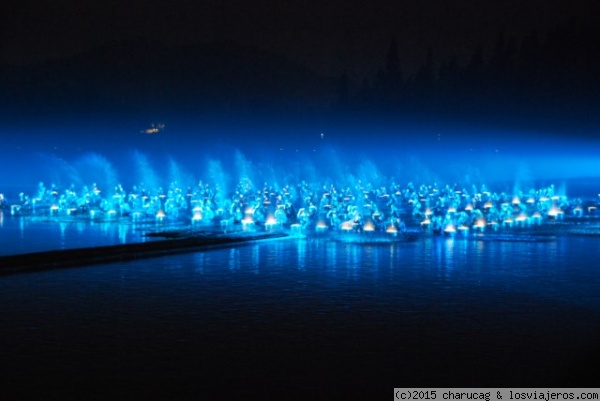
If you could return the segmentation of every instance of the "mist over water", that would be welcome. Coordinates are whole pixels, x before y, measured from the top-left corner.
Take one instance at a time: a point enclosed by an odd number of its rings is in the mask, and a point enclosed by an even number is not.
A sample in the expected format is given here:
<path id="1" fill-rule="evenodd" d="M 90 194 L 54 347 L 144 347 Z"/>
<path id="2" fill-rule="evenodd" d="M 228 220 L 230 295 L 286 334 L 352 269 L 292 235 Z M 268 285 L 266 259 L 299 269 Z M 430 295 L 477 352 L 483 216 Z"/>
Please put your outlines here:
<path id="1" fill-rule="evenodd" d="M 600 176 L 600 161 L 595 155 L 597 141 L 561 132 L 541 132 L 481 128 L 438 123 L 372 124 L 336 124 L 332 122 L 300 123 L 296 121 L 248 124 L 227 122 L 219 123 L 188 122 L 168 125 L 164 132 L 148 136 L 131 124 L 109 124 L 94 129 L 84 124 L 80 127 L 55 127 L 42 134 L 42 127 L 21 128 L 20 135 L 11 138 L 1 152 L 6 168 L 0 171 L 0 181 L 5 188 L 18 187 L 25 189 L 37 185 L 39 181 L 60 186 L 96 184 L 108 188 L 121 184 L 128 187 L 142 184 L 149 188 L 165 187 L 174 181 L 183 187 L 202 180 L 229 192 L 238 181 L 246 179 L 256 184 L 284 185 L 291 180 L 331 181 L 343 186 L 358 179 L 378 187 L 384 180 L 416 184 L 503 185 L 498 190 L 513 192 L 542 184 L 552 183 L 569 191 L 568 182 L 575 179 Z M 29 135 L 31 140 L 18 139 Z"/>

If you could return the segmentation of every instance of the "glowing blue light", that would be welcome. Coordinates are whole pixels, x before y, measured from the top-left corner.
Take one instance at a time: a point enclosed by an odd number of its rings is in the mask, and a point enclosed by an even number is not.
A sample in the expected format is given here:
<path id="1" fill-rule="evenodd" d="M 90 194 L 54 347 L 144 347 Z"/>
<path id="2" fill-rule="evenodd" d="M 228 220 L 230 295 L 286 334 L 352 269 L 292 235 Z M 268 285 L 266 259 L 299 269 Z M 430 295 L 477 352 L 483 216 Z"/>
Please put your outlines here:
<path id="1" fill-rule="evenodd" d="M 329 237 L 352 233 L 391 238 L 406 234 L 406 227 L 423 235 L 459 233 L 465 235 L 472 230 L 482 233 L 488 228 L 505 232 L 564 219 L 593 217 L 600 199 L 575 200 L 567 197 L 563 185 L 544 185 L 539 188 L 518 177 L 515 183 L 499 189 L 471 183 L 462 185 L 460 181 L 450 181 L 449 185 L 435 179 L 425 182 L 401 182 L 387 177 L 375 163 L 362 159 L 353 167 L 345 167 L 333 152 L 321 159 L 289 152 L 276 155 L 284 160 L 280 164 L 254 164 L 238 151 L 225 162 L 210 160 L 198 179 L 174 162 L 169 163 L 169 181 L 159 175 L 148 157 L 138 152 L 134 154 L 134 168 L 126 171 L 133 184 L 121 185 L 116 171 L 103 156 L 85 156 L 79 170 L 63 167 L 62 186 L 38 184 L 30 193 L 20 193 L 17 199 L 2 195 L 0 201 L 14 216 L 61 216 L 65 218 L 115 222 L 129 219 L 137 223 L 152 222 L 195 225 L 195 230 L 219 225 L 224 230 L 284 230 L 299 234 L 325 234 Z M 308 145 L 301 153 L 309 154 L 314 145 Z M 418 168 L 415 177 L 424 172 L 425 168 Z M 295 170 L 288 167 L 292 162 L 297 163 Z M 334 176 L 326 176 L 328 171 L 336 171 Z M 64 184 L 71 177 L 75 184 Z"/>

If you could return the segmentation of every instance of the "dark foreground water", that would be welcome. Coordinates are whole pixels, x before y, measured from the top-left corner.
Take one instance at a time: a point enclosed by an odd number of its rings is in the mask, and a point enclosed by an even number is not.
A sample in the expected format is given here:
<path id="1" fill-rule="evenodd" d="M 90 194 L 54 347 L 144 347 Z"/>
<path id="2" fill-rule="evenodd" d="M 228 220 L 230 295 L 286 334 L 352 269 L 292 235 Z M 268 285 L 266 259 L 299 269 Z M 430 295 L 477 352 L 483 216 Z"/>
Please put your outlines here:
<path id="1" fill-rule="evenodd" d="M 342 394 L 354 399 L 391 398 L 392 387 L 427 386 L 473 387 L 598 386 L 597 376 L 589 365 L 600 360 L 600 251 L 598 238 L 567 236 L 540 241 L 485 241 L 428 237 L 414 242 L 375 245 L 349 244 L 316 239 L 285 239 L 136 262 L 0 277 L 0 399 L 19 399 L 32 394 L 44 399 L 175 399 L 338 399 Z"/>

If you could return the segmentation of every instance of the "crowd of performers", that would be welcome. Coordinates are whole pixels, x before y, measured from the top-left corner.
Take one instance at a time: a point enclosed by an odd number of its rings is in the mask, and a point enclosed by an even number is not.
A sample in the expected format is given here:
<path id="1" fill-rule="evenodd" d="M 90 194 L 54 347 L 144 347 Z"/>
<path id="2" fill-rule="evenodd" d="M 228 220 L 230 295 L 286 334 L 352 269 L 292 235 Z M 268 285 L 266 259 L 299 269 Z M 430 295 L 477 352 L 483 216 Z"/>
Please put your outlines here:
<path id="1" fill-rule="evenodd" d="M 233 191 L 226 193 L 219 185 L 200 182 L 188 188 L 181 188 L 175 181 L 165 190 L 161 188 L 146 188 L 141 184 L 127 191 L 120 185 L 110 189 L 99 188 L 95 184 L 78 189 L 73 186 L 61 189 L 54 185 L 47 187 L 41 182 L 33 195 L 22 193 L 10 202 L 0 193 L 0 206 L 14 215 L 33 215 L 66 216 L 97 219 L 130 218 L 136 220 L 154 219 L 158 222 L 180 220 L 188 221 L 192 224 L 219 224 L 223 226 L 263 226 L 270 229 L 295 227 L 304 230 L 376 231 L 401 234 L 409 227 L 420 227 L 438 232 L 455 232 L 541 224 L 559 220 L 566 216 L 581 217 L 595 214 L 598 200 L 567 199 L 565 195 L 557 194 L 553 186 L 512 193 L 492 192 L 483 185 L 466 187 L 455 185 L 401 185 L 393 182 L 377 187 L 359 180 L 348 186 L 340 187 L 331 182 L 317 183 L 300 182 L 281 186 L 268 183 L 258 186 L 246 178 L 240 180 Z"/>

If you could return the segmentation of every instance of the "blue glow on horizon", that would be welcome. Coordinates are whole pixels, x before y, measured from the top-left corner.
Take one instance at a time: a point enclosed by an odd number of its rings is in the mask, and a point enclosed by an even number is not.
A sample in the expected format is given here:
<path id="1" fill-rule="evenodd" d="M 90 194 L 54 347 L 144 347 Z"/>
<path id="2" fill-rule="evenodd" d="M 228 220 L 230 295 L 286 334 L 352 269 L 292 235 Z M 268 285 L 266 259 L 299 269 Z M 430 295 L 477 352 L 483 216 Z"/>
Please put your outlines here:
<path id="1" fill-rule="evenodd" d="M 146 135 L 125 126 L 109 129 L 71 126 L 65 129 L 21 127 L 18 135 L 11 136 L 0 152 L 8 168 L 0 170 L 0 190 L 6 194 L 12 188 L 27 189 L 41 181 L 61 185 L 91 185 L 95 180 L 105 187 L 111 187 L 118 182 L 127 187 L 143 183 L 154 188 L 159 180 L 163 188 L 176 180 L 181 185 L 199 179 L 219 183 L 226 192 L 237 181 L 241 168 L 248 169 L 248 176 L 270 182 L 279 181 L 281 176 L 290 175 L 310 180 L 332 180 L 338 182 L 349 176 L 377 181 L 377 177 L 393 178 L 399 182 L 423 182 L 458 183 L 462 185 L 493 183 L 510 186 L 512 192 L 524 187 L 544 185 L 549 182 L 569 190 L 567 180 L 600 176 L 600 160 L 597 156 L 598 142 L 575 135 L 495 130 L 412 123 L 401 125 L 383 124 L 372 126 L 324 125 L 318 126 L 298 125 L 293 122 L 288 126 L 278 123 L 243 126 L 239 124 L 171 125 L 154 135 Z"/>

